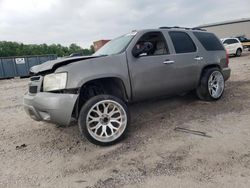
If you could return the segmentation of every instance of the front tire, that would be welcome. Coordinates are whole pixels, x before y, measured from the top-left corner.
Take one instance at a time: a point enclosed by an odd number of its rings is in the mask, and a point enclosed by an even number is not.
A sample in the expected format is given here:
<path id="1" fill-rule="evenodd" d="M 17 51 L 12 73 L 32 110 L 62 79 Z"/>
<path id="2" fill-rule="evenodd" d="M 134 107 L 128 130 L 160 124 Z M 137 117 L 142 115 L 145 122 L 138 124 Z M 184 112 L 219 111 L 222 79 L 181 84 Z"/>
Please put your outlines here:
<path id="1" fill-rule="evenodd" d="M 116 97 L 109 95 L 98 95 L 89 99 L 83 106 L 80 112 L 78 121 L 79 127 L 80 132 L 91 142 L 95 144 L 105 146 L 114 144 L 118 142 L 123 139 L 126 135 L 128 131 L 128 127 L 130 123 L 130 115 L 127 107 L 125 103 L 120 99 Z"/>
<path id="2" fill-rule="evenodd" d="M 215 68 L 211 68 L 206 70 L 205 70 L 201 78 L 200 83 L 200 84 L 196 90 L 197 95 L 201 100 L 210 101 L 216 100 L 220 99 L 224 91 L 225 83 L 223 75 L 220 70 L 221 69 Z"/>

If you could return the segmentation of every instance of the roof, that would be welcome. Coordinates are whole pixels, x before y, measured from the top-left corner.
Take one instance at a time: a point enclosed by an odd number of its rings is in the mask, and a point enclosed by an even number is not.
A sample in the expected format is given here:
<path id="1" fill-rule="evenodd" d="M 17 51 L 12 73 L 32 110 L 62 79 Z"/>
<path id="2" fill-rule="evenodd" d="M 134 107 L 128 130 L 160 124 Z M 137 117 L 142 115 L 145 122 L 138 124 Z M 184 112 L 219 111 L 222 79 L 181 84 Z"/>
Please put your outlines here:
<path id="1" fill-rule="evenodd" d="M 226 25 L 237 23 L 248 22 L 250 22 L 250 18 L 241 18 L 243 19 L 239 19 L 228 21 L 219 22 L 208 24 L 206 24 L 198 26 L 200 28 L 204 28 L 217 26 Z"/>
<path id="2" fill-rule="evenodd" d="M 231 38 L 222 38 L 219 40 L 224 40 L 222 41 L 229 39 L 234 39 L 238 40 L 238 38 L 233 37 Z"/>

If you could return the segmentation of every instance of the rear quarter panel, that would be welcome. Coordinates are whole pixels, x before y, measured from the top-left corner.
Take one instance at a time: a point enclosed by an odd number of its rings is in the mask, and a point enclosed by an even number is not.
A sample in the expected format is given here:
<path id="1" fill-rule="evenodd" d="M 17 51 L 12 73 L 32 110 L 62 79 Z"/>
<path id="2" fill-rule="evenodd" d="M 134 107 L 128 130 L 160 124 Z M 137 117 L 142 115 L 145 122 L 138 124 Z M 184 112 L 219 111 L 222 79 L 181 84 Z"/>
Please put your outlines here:
<path id="1" fill-rule="evenodd" d="M 217 65 L 218 66 L 222 69 L 228 67 L 226 58 L 227 60 L 226 50 L 222 43 L 222 45 L 224 49 L 225 50 L 211 51 L 206 50 L 200 42 L 192 32 L 190 32 L 190 35 L 194 41 L 196 45 L 199 50 L 200 56 L 204 57 L 203 58 L 203 62 L 202 60 L 198 66 L 199 66 L 199 76 L 197 84 L 199 84 L 199 82 L 202 72 L 203 71 L 205 67 L 213 65 Z M 218 41 L 219 40 L 220 41 L 218 37 L 216 37 Z"/>

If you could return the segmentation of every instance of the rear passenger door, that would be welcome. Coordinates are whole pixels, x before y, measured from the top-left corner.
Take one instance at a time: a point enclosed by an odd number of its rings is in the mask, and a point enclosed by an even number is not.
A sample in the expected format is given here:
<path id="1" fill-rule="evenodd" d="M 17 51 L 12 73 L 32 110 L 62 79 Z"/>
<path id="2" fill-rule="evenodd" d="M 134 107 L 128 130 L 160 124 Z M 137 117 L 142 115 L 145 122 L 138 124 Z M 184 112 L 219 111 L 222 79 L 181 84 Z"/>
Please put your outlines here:
<path id="1" fill-rule="evenodd" d="M 174 49 L 175 55 L 173 56 L 174 60 L 175 68 L 175 73 L 176 77 L 175 78 L 176 86 L 179 87 L 180 91 L 185 91 L 194 89 L 197 85 L 199 80 L 199 76 L 200 68 L 199 64 L 203 63 L 203 58 L 199 52 L 193 40 L 187 32 L 183 31 L 169 31 L 168 33 Z"/>

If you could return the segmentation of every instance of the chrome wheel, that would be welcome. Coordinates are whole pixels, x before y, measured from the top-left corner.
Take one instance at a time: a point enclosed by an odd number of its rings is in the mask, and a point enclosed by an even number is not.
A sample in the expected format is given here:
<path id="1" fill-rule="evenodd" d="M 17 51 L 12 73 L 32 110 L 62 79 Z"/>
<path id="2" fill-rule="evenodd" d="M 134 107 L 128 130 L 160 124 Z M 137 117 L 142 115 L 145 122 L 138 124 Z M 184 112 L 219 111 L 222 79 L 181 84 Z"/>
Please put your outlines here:
<path id="1" fill-rule="evenodd" d="M 87 115 L 86 121 L 87 129 L 90 135 L 95 139 L 101 142 L 111 142 L 115 140 L 121 136 L 126 128 L 127 124 L 127 119 L 126 112 L 122 106 L 118 103 L 116 101 L 110 100 L 104 100 L 95 104 L 89 111 Z"/>
<path id="2" fill-rule="evenodd" d="M 216 99 L 220 97 L 222 94 L 224 90 L 224 78 L 221 72 L 217 71 L 214 71 L 210 76 L 208 82 L 208 89 L 211 96 L 212 97 Z"/>

